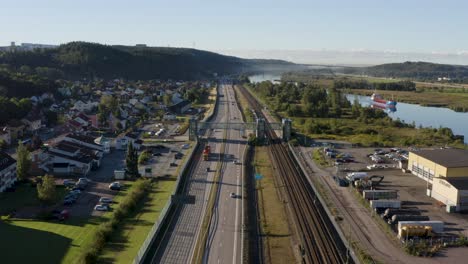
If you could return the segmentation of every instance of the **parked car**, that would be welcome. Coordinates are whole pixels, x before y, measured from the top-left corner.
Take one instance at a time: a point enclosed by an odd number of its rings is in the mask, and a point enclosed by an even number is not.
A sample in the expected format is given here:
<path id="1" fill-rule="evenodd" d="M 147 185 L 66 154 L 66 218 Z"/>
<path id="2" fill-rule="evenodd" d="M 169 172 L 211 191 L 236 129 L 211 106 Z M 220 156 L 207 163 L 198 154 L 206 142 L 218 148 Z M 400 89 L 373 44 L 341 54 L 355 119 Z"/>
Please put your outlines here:
<path id="1" fill-rule="evenodd" d="M 233 191 L 231 194 L 230 192 L 230 197 L 233 198 L 237 197 L 236 196 L 236 195 Z"/>
<path id="2" fill-rule="evenodd" d="M 75 201 L 76 200 L 70 199 L 65 199 L 63 203 L 63 205 L 72 205 Z"/>
<path id="3" fill-rule="evenodd" d="M 81 193 L 81 190 L 73 190 L 69 192 L 69 194 L 78 195 L 82 194 Z"/>
<path id="4" fill-rule="evenodd" d="M 206 169 L 207 172 L 210 172 L 210 168 L 208 166 Z"/>
<path id="5" fill-rule="evenodd" d="M 99 211 L 109 211 L 110 209 L 110 207 L 106 204 L 99 204 L 95 206 L 94 209 L 94 210 Z"/>
<path id="6" fill-rule="evenodd" d="M 179 152 L 174 155 L 175 159 L 181 159 L 183 156 L 183 154 Z"/>
<path id="7" fill-rule="evenodd" d="M 169 166 L 173 167 L 177 167 L 178 165 L 175 163 L 173 162 L 169 164 L 171 165 Z"/>
<path id="8" fill-rule="evenodd" d="M 63 181 L 63 185 L 66 187 L 73 187 L 76 183 L 75 181 L 68 179 L 67 179 Z"/>
<path id="9" fill-rule="evenodd" d="M 152 156 L 162 156 L 161 153 L 153 153 Z"/>
<path id="10" fill-rule="evenodd" d="M 109 185 L 109 189 L 114 190 L 120 190 L 122 186 L 121 186 L 120 182 L 113 182 Z"/>
<path id="11" fill-rule="evenodd" d="M 99 200 L 100 203 L 104 204 L 108 204 L 113 203 L 113 199 L 108 197 L 101 197 Z"/>

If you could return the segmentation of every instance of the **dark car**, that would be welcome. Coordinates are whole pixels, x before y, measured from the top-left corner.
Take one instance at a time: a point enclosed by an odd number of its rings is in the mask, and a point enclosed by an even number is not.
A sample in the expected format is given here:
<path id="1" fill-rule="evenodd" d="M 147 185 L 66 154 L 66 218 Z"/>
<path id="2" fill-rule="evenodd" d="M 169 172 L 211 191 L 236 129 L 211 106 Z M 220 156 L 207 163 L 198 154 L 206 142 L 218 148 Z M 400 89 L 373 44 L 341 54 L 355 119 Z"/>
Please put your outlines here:
<path id="1" fill-rule="evenodd" d="M 162 156 L 162 154 L 160 153 L 153 153 L 152 156 Z"/>
<path id="2" fill-rule="evenodd" d="M 173 167 L 177 167 L 178 165 L 175 163 L 173 162 L 169 164 L 171 165 L 169 166 Z"/>
<path id="3" fill-rule="evenodd" d="M 181 159 L 183 156 L 183 154 L 179 152 L 180 153 L 177 153 L 174 155 L 175 159 Z"/>
<path id="4" fill-rule="evenodd" d="M 160 149 L 165 149 L 166 147 L 162 145 L 157 145 L 153 148 Z"/>
<path id="5" fill-rule="evenodd" d="M 76 200 L 70 199 L 66 199 L 65 201 L 64 199 L 63 205 L 72 205 L 75 201 Z"/>

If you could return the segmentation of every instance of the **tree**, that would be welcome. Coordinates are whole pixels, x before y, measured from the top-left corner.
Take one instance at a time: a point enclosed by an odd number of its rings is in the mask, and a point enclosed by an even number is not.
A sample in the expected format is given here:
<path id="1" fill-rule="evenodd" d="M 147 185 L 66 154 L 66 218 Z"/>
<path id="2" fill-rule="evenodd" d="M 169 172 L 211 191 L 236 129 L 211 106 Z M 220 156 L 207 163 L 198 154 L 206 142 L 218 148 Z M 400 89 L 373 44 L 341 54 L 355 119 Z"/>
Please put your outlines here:
<path id="1" fill-rule="evenodd" d="M 138 164 L 138 156 L 136 148 L 135 150 L 131 141 L 128 145 L 127 153 L 126 158 L 126 174 L 130 176 L 132 178 L 139 177 Z"/>
<path id="2" fill-rule="evenodd" d="M 24 181 L 27 177 L 31 166 L 31 162 L 30 153 L 25 145 L 20 141 L 18 146 L 17 149 L 17 169 L 16 167 L 17 176 L 20 181 Z"/>
<path id="3" fill-rule="evenodd" d="M 46 175 L 42 177 L 42 182 L 37 184 L 38 198 L 42 201 L 46 202 L 50 202 L 54 201 L 56 194 L 56 187 L 54 177 L 50 175 Z"/>
<path id="4" fill-rule="evenodd" d="M 166 93 L 163 97 L 163 103 L 167 106 L 171 105 L 172 103 L 172 99 L 171 95 L 167 94 Z"/>

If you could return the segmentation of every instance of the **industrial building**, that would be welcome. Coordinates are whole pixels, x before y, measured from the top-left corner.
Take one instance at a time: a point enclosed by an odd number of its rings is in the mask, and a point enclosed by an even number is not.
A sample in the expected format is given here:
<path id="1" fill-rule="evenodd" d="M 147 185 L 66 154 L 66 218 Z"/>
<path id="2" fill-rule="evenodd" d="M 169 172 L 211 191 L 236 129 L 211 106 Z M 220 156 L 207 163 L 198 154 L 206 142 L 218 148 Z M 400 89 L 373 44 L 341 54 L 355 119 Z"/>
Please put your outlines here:
<path id="1" fill-rule="evenodd" d="M 408 168 L 412 173 L 428 182 L 428 187 L 427 194 L 437 200 L 446 205 L 448 212 L 461 211 L 468 210 L 468 151 L 459 149 L 437 149 L 435 150 L 422 150 L 409 153 Z"/>

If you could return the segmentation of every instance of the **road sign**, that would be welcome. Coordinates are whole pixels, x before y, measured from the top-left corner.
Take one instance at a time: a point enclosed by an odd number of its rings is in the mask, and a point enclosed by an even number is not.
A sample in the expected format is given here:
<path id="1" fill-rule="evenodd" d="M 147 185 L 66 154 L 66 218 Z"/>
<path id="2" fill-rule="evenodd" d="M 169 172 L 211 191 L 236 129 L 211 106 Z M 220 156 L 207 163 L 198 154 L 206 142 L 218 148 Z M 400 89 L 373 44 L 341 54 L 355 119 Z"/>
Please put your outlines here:
<path id="1" fill-rule="evenodd" d="M 263 177 L 264 176 L 258 173 L 255 174 L 255 179 L 257 180 L 261 180 Z"/>

